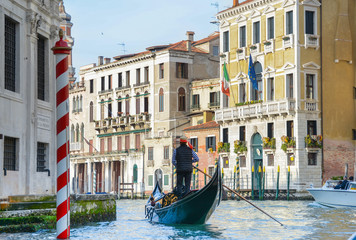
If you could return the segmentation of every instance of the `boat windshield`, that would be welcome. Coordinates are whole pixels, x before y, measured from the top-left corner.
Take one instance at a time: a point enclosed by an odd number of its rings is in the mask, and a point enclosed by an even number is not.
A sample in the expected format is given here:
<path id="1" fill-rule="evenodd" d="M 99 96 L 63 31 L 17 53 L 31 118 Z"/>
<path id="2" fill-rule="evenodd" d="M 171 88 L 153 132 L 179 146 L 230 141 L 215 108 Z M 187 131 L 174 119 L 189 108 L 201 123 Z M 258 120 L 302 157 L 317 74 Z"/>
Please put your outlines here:
<path id="1" fill-rule="evenodd" d="M 356 192 L 356 182 L 351 182 L 350 185 L 349 190 L 355 190 Z"/>
<path id="2" fill-rule="evenodd" d="M 323 189 L 334 189 L 335 187 L 339 182 L 339 180 L 327 180 L 323 187 Z"/>

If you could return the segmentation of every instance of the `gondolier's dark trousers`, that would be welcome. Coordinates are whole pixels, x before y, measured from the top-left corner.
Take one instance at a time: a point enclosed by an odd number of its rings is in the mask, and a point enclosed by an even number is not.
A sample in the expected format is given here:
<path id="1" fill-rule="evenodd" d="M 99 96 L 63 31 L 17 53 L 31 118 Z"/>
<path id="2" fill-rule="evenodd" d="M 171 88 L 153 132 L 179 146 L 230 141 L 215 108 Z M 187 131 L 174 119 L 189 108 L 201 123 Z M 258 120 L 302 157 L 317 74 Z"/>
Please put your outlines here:
<path id="1" fill-rule="evenodd" d="M 184 182 L 185 190 L 183 194 L 185 194 L 189 192 L 190 191 L 191 179 L 192 172 L 177 172 L 177 186 L 182 186 L 183 184 L 183 180 L 184 178 Z"/>

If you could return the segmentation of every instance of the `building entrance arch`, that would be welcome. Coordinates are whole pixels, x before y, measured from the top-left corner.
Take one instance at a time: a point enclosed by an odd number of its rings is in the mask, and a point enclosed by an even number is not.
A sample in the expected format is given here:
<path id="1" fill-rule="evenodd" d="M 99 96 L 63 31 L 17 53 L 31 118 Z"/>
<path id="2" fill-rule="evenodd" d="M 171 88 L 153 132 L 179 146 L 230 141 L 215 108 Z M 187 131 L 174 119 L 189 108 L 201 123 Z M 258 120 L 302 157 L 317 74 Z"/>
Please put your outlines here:
<path id="1" fill-rule="evenodd" d="M 154 183 L 158 182 L 160 187 L 161 187 L 161 190 L 163 185 L 162 182 L 163 177 L 162 173 L 162 170 L 160 169 L 156 169 L 155 172 L 155 179 Z"/>
<path id="2" fill-rule="evenodd" d="M 261 177 L 258 173 L 259 166 L 261 166 L 261 169 L 263 169 L 263 157 L 262 140 L 261 136 L 259 133 L 255 133 L 252 137 L 251 145 L 252 151 L 252 160 L 251 165 L 254 166 L 254 172 L 255 170 L 254 179 L 254 189 L 257 189 L 259 182 L 261 185 Z"/>

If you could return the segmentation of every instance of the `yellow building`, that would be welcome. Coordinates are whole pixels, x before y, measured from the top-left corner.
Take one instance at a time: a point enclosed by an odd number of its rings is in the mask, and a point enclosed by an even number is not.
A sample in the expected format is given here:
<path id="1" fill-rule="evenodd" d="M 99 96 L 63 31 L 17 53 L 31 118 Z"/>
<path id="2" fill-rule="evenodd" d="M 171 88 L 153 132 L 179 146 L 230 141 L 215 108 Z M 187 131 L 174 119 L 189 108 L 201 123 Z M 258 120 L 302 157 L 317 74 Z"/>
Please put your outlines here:
<path id="1" fill-rule="evenodd" d="M 222 109 L 216 111 L 215 120 L 222 126 L 221 133 L 222 138 L 230 142 L 231 149 L 229 154 L 221 157 L 230 159 L 230 165 L 225 171 L 227 176 L 233 171 L 236 157 L 239 159 L 241 174 L 240 182 L 241 188 L 251 188 L 251 170 L 253 166 L 257 170 L 259 166 L 266 168 L 266 188 L 275 188 L 278 165 L 281 169 L 280 187 L 285 188 L 287 184 L 287 169 L 290 168 L 292 189 L 303 190 L 311 184 L 320 187 L 322 176 L 322 151 L 321 102 L 322 98 L 321 79 L 322 75 L 321 68 L 321 3 L 316 0 L 248 0 L 241 3 L 234 2 L 234 6 L 219 13 L 217 17 L 220 22 L 221 44 L 221 66 L 226 63 L 228 73 L 230 77 L 230 98 L 222 94 Z M 250 56 L 254 67 L 258 89 L 254 89 L 248 75 Z M 255 173 L 255 184 L 259 180 Z M 223 78 L 223 69 L 220 76 Z"/>

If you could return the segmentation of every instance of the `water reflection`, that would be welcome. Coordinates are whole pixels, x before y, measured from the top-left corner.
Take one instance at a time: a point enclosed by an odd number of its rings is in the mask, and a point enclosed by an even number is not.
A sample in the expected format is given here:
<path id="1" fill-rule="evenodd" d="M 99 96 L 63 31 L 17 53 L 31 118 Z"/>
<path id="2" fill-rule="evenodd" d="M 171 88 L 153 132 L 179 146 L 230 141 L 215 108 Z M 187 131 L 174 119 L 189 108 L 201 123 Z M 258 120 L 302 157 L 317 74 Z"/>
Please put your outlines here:
<path id="1" fill-rule="evenodd" d="M 85 227 L 75 228 L 71 228 L 71 239 L 265 239 L 271 239 L 275 240 L 282 239 L 332 239 L 330 240 L 348 239 L 356 230 L 356 209 L 339 209 L 327 208 L 311 202 L 295 201 L 288 202 L 284 201 L 254 201 L 255 204 L 284 224 L 283 227 L 245 202 L 233 201 L 225 201 L 220 204 L 208 222 L 208 224 L 202 225 L 175 225 L 153 224 L 144 219 L 144 208 L 145 200 L 119 200 L 117 207 L 117 221 L 111 222 L 94 223 Z M 0 234 L 0 239 L 33 239 L 37 240 L 48 239 L 56 239 L 56 233 L 53 231 L 41 231 L 34 233 L 8 234 Z"/>

